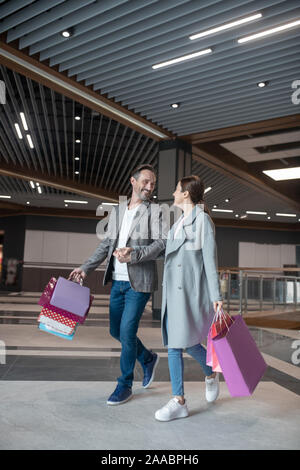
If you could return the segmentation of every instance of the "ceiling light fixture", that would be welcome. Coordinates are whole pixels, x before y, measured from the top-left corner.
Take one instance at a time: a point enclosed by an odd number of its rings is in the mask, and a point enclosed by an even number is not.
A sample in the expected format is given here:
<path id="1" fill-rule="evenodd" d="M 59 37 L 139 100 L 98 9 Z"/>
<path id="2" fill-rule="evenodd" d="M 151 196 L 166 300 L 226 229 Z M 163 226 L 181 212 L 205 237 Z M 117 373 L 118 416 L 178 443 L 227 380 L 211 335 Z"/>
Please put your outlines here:
<path id="1" fill-rule="evenodd" d="M 71 200 L 70 200 L 64 200 L 65 203 L 71 203 L 84 204 L 88 204 L 88 201 Z"/>
<path id="2" fill-rule="evenodd" d="M 80 139 L 75 139 L 77 140 L 74 142 L 79 143 L 82 141 Z"/>
<path id="3" fill-rule="evenodd" d="M 81 119 L 80 116 L 76 115 L 78 116 L 75 116 L 75 120 L 80 120 Z"/>
<path id="4" fill-rule="evenodd" d="M 296 214 L 292 214 L 280 213 L 276 213 L 276 216 L 289 217 L 296 217 Z"/>
<path id="5" fill-rule="evenodd" d="M 179 108 L 180 104 L 181 103 L 174 103 L 169 106 L 172 107 L 174 109 L 175 109 Z"/>
<path id="6" fill-rule="evenodd" d="M 300 167 L 295 167 L 291 168 L 278 169 L 270 170 L 265 170 L 262 172 L 271 178 L 276 181 L 290 180 L 295 179 L 299 179 L 300 177 Z"/>
<path id="7" fill-rule="evenodd" d="M 75 171 L 75 174 L 78 175 L 79 173 L 79 171 Z"/>
<path id="8" fill-rule="evenodd" d="M 269 83 L 268 81 L 263 81 L 265 82 L 258 82 L 257 85 L 259 88 L 263 88 L 267 86 Z"/>
<path id="9" fill-rule="evenodd" d="M 207 49 L 199 51 L 183 56 L 160 63 L 153 65 L 152 68 L 155 69 L 161 68 L 166 66 L 171 65 L 185 61 L 204 55 L 208 54 L 212 52 L 212 49 L 210 48 Z"/>
<path id="10" fill-rule="evenodd" d="M 262 13 L 258 13 L 248 17 L 224 24 L 208 30 L 189 36 L 189 39 L 192 40 L 198 39 L 202 37 L 208 36 L 208 35 L 217 33 L 221 31 L 225 30 L 238 26 L 247 22 L 253 21 L 262 17 Z"/>
<path id="11" fill-rule="evenodd" d="M 231 199 L 227 198 L 225 200 L 226 203 L 230 202 L 230 200 Z"/>
<path id="12" fill-rule="evenodd" d="M 30 205 L 30 202 L 28 201 L 25 203 L 28 205 Z"/>
<path id="13" fill-rule="evenodd" d="M 65 30 L 61 32 L 61 34 L 64 38 L 68 38 L 72 36 L 73 34 L 72 29 L 67 29 L 69 30 Z"/>
<path id="14" fill-rule="evenodd" d="M 81 159 L 79 157 L 75 157 L 73 158 L 77 161 Z"/>
<path id="15" fill-rule="evenodd" d="M 103 202 L 100 204 L 105 205 L 112 205 L 115 206 L 119 204 L 117 203 L 113 203 Z"/>
<path id="16" fill-rule="evenodd" d="M 219 212 L 224 212 L 233 213 L 233 210 L 218 209 L 212 209 L 212 211 Z"/>
<path id="17" fill-rule="evenodd" d="M 16 130 L 17 134 L 20 139 L 23 139 L 23 137 L 18 123 L 13 124 L 15 125 Z"/>
<path id="18" fill-rule="evenodd" d="M 300 25 L 300 19 L 299 19 L 292 22 L 272 28 L 268 30 L 262 31 L 258 33 L 238 39 L 238 43 L 244 43 L 253 40 L 258 39 L 287 30 Z"/>
<path id="19" fill-rule="evenodd" d="M 0 198 L 7 198 L 8 199 L 12 197 L 8 195 L 7 195 L 0 195 Z"/>
<path id="20" fill-rule="evenodd" d="M 25 132 L 26 131 L 28 131 L 28 127 L 25 116 L 23 112 L 21 112 L 20 115 Z"/>
<path id="21" fill-rule="evenodd" d="M 26 134 L 27 139 L 30 147 L 31 148 L 33 149 L 34 147 L 30 134 Z"/>
<path id="22" fill-rule="evenodd" d="M 30 181 L 30 185 L 34 190 L 35 188 L 35 183 L 32 181 Z"/>
<path id="23" fill-rule="evenodd" d="M 259 215 L 267 215 L 267 212 L 255 211 L 246 211 L 246 214 Z"/>
<path id="24" fill-rule="evenodd" d="M 39 194 L 43 193 L 42 192 L 42 190 L 40 186 L 39 185 L 37 189 Z"/>
<path id="25" fill-rule="evenodd" d="M 204 190 L 204 194 L 208 192 L 212 189 L 212 187 L 208 187 Z"/>
<path id="26" fill-rule="evenodd" d="M 242 219 L 247 218 L 247 214 L 245 214 L 240 217 Z"/>

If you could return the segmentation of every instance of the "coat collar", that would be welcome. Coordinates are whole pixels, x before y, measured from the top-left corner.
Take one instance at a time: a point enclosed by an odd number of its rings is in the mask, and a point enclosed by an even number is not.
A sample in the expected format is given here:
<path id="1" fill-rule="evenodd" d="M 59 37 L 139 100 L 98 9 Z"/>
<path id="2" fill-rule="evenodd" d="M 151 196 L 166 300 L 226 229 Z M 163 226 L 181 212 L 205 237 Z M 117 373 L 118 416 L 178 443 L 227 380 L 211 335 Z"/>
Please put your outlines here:
<path id="1" fill-rule="evenodd" d="M 183 215 L 179 218 L 177 222 L 173 225 L 169 233 L 169 238 L 167 244 L 165 256 L 167 257 L 169 254 L 177 250 L 182 246 L 186 239 L 186 232 L 183 228 L 187 226 L 192 225 L 196 217 L 204 211 L 199 205 L 196 205 L 188 216 L 184 221 L 177 235 L 178 238 L 174 239 L 174 235 L 177 225 L 182 221 Z"/>

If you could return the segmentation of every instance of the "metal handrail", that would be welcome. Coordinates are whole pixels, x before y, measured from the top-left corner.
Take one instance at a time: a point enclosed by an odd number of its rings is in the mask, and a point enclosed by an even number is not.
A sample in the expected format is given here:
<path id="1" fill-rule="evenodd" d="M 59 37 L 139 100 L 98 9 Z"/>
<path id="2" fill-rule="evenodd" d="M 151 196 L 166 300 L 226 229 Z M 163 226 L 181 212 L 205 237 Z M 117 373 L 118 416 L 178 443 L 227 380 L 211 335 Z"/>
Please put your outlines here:
<path id="1" fill-rule="evenodd" d="M 258 296 L 254 300 L 258 302 L 258 306 L 257 310 L 263 311 L 264 299 L 264 281 L 272 282 L 271 293 L 271 302 L 273 310 L 275 309 L 276 305 L 289 305 L 293 303 L 296 308 L 299 303 L 299 294 L 298 294 L 300 278 L 299 276 L 286 275 L 276 274 L 280 271 L 287 271 L 290 269 L 278 269 L 278 271 L 272 271 L 277 273 L 272 275 L 270 271 L 239 269 L 239 268 L 232 270 L 218 269 L 223 278 L 225 274 L 227 279 L 221 278 L 221 289 L 223 296 L 223 300 L 227 302 L 227 309 L 229 313 L 232 306 L 233 297 L 232 296 L 232 275 L 236 275 L 238 278 L 238 295 L 239 313 L 242 314 L 248 312 L 249 308 L 249 292 L 248 285 L 249 281 L 259 281 L 258 292 Z M 282 291 L 278 292 L 280 297 L 282 294 L 282 300 L 276 301 L 276 289 L 278 281 L 283 281 Z M 293 281 L 293 286 L 292 303 L 288 298 L 288 284 Z M 225 291 L 224 288 L 224 283 L 222 283 L 225 280 Z"/>

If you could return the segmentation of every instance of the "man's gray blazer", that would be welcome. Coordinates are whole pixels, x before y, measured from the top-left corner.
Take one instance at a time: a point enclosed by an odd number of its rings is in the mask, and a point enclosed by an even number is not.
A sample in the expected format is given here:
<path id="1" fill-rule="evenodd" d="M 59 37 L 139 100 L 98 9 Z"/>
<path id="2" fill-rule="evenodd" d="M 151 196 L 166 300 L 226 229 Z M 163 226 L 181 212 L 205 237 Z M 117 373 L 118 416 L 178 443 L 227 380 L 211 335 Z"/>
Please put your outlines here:
<path id="1" fill-rule="evenodd" d="M 159 205 L 147 201 L 143 201 L 138 208 L 132 223 L 125 246 L 134 248 L 131 254 L 131 262 L 127 263 L 129 280 L 132 288 L 136 291 L 141 292 L 152 292 L 157 289 L 158 285 L 157 269 L 155 260 L 164 253 L 167 239 L 168 230 Z M 112 280 L 113 263 L 114 259 L 113 252 L 117 245 L 118 237 L 127 203 L 127 201 L 114 208 L 113 209 L 108 222 L 108 228 L 105 237 L 98 246 L 93 254 L 80 268 L 87 274 L 96 268 L 107 258 L 106 270 L 103 281 L 103 285 Z"/>

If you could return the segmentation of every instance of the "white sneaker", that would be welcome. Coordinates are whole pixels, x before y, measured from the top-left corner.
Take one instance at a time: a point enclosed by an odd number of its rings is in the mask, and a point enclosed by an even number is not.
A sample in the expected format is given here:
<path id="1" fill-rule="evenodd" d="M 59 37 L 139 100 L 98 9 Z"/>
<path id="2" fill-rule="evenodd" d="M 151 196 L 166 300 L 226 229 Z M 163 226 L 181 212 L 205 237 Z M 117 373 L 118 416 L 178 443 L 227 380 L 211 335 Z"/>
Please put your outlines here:
<path id="1" fill-rule="evenodd" d="M 205 377 L 206 389 L 206 400 L 209 402 L 213 402 L 218 398 L 219 394 L 219 375 L 217 372 L 215 378 L 210 378 Z"/>
<path id="2" fill-rule="evenodd" d="M 169 421 L 174 419 L 187 417 L 189 413 L 187 407 L 186 402 L 182 405 L 180 404 L 178 399 L 175 397 L 169 401 L 165 406 L 158 410 L 155 414 L 155 418 L 160 421 Z"/>

